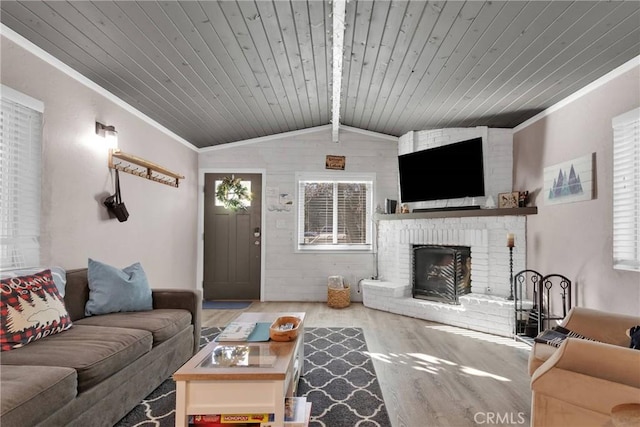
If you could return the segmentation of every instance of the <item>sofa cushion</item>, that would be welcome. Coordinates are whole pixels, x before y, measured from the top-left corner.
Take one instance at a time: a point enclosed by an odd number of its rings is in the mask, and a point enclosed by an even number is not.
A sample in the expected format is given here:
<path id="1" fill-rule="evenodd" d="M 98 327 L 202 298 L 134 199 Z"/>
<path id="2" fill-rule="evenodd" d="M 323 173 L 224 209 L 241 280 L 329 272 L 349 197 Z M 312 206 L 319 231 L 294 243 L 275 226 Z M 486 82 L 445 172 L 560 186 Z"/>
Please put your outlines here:
<path id="1" fill-rule="evenodd" d="M 100 326 L 78 325 L 60 334 L 50 336 L 45 339 L 34 342 L 26 347 L 3 353 L 0 363 L 4 365 L 25 365 L 56 366 L 73 368 L 77 371 L 78 379 L 78 393 L 89 389 L 133 362 L 152 348 L 152 333 L 143 330 Z"/>
<path id="2" fill-rule="evenodd" d="M 0 369 L 0 381 L 2 385 L 2 392 L 0 396 L 0 415 L 3 427 L 35 425 L 45 419 L 58 408 L 73 400 L 77 393 L 77 375 L 75 370 L 71 368 L 43 366 L 19 366 L 3 365 Z"/>
<path id="3" fill-rule="evenodd" d="M 104 326 L 139 329 L 151 332 L 153 336 L 153 346 L 157 345 L 176 335 L 179 332 L 183 330 L 191 324 L 191 315 L 189 311 L 178 309 L 157 309 L 150 311 L 123 313 L 115 313 L 89 317 L 76 321 L 75 325 L 85 325 Z"/>
<path id="4" fill-rule="evenodd" d="M 0 280 L 0 350 L 4 352 L 9 350 L 16 349 L 47 336 L 59 333 L 71 327 L 72 323 L 63 301 L 53 281 L 51 271 L 47 269 L 32 275 L 13 277 Z"/>
<path id="5" fill-rule="evenodd" d="M 123 269 L 118 268 L 93 260 L 89 258 L 88 269 L 89 298 L 85 307 L 85 316 L 99 315 L 117 312 L 128 312 L 153 310 L 152 293 L 146 275 L 140 263 L 136 263 Z"/>
<path id="6" fill-rule="evenodd" d="M 72 321 L 75 321 L 84 317 L 85 307 L 89 297 L 89 291 L 87 275 L 87 268 L 67 270 L 67 275 L 66 292 L 64 297 L 65 305 Z"/>

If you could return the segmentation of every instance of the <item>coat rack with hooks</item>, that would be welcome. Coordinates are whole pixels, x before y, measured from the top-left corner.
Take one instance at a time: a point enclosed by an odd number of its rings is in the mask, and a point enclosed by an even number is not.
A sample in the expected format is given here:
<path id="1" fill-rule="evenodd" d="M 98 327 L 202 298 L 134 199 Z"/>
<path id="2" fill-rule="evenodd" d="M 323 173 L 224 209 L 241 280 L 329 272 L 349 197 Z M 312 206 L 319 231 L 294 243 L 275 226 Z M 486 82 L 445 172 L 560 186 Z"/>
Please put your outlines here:
<path id="1" fill-rule="evenodd" d="M 109 151 L 109 168 L 115 169 L 124 172 L 177 188 L 179 185 L 179 179 L 185 179 L 185 177 L 154 163 L 130 154 L 125 153 L 116 148 Z"/>

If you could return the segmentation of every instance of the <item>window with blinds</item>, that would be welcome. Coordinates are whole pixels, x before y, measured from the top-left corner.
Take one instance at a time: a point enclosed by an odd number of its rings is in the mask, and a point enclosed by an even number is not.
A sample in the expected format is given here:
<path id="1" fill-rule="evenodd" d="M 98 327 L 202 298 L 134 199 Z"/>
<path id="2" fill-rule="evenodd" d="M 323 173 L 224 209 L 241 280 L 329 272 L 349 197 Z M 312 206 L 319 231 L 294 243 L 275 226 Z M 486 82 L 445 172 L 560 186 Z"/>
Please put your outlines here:
<path id="1" fill-rule="evenodd" d="M 371 221 L 373 190 L 373 178 L 350 178 L 330 179 L 319 176 L 308 176 L 299 176 L 298 181 L 298 250 L 372 250 L 371 233 L 372 228 Z"/>
<path id="2" fill-rule="evenodd" d="M 616 117 L 612 120 L 613 132 L 613 264 L 615 269 L 640 271 L 640 107 Z"/>
<path id="3" fill-rule="evenodd" d="M 42 118 L 43 106 L 40 102 L 2 85 L 0 116 L 0 269 L 10 269 L 39 266 L 40 248 L 39 242 L 40 230 L 41 157 L 42 135 Z"/>

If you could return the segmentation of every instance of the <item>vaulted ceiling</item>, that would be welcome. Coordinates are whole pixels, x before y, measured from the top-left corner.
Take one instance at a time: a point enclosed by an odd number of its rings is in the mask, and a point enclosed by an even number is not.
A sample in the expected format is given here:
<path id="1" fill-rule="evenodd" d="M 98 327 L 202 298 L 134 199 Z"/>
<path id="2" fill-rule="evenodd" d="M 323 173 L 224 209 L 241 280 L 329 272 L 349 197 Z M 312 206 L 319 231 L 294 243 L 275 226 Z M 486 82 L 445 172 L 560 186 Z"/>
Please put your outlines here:
<path id="1" fill-rule="evenodd" d="M 2 0 L 0 22 L 196 146 L 205 147 L 331 123 L 332 99 L 332 26 L 331 3 L 324 1 L 12 1 Z M 640 3 L 636 1 L 349 1 L 346 7 L 340 117 L 341 124 L 395 136 L 414 130 L 468 126 L 514 127 L 640 54 Z"/>

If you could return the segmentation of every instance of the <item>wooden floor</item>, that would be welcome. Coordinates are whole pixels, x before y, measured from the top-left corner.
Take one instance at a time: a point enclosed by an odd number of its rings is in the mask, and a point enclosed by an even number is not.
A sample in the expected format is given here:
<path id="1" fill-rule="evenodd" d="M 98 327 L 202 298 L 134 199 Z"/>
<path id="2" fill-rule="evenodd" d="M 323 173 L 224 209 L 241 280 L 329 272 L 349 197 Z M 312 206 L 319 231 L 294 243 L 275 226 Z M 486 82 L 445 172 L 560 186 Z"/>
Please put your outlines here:
<path id="1" fill-rule="evenodd" d="M 358 327 L 363 329 L 391 420 L 394 427 L 506 425 L 529 425 L 531 395 L 527 371 L 528 345 L 509 339 L 366 308 L 360 302 L 343 309 L 333 309 L 322 303 L 254 302 L 249 308 L 242 310 L 203 310 L 203 326 L 223 326 L 243 311 L 279 312 L 294 311 L 306 311 L 305 327 Z"/>

